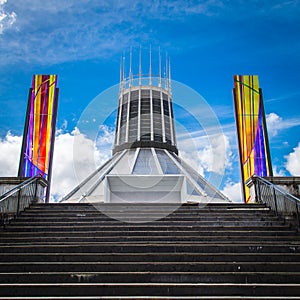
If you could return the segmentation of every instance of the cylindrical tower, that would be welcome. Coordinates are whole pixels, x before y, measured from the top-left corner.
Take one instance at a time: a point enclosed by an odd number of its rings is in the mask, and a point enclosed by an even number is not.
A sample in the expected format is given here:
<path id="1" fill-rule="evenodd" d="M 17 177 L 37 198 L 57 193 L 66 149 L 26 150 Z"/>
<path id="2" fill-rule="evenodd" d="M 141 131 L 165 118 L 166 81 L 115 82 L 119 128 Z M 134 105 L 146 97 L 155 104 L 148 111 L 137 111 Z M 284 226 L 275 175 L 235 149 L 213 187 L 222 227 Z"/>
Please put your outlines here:
<path id="1" fill-rule="evenodd" d="M 149 71 L 148 75 L 143 75 L 140 50 L 138 75 L 134 76 L 132 70 L 132 56 L 131 52 L 128 77 L 125 73 L 125 57 L 121 58 L 120 79 L 120 86 L 118 100 L 118 107 L 113 155 L 109 160 L 90 175 L 61 201 L 97 202 L 118 203 L 126 204 L 131 203 L 173 203 L 177 204 L 184 203 L 188 200 L 204 203 L 209 202 L 227 201 L 224 196 L 178 156 L 175 131 L 170 70 L 170 64 L 166 54 L 165 68 L 162 73 L 160 52 L 158 58 L 158 76 L 152 76 L 152 56 L 150 48 L 150 58 Z"/>
<path id="2" fill-rule="evenodd" d="M 116 124 L 115 141 L 113 151 L 114 154 L 125 149 L 140 148 L 155 148 L 166 149 L 177 154 L 176 139 L 174 123 L 170 74 L 170 67 L 166 61 L 166 76 L 162 78 L 161 73 L 156 77 L 152 76 L 151 50 L 150 53 L 150 73 L 148 77 L 141 74 L 141 64 L 138 76 L 132 76 L 131 59 L 130 57 L 130 76 L 126 78 L 124 74 L 124 67 L 123 63 L 121 64 L 120 89 L 118 103 L 118 112 Z M 160 58 L 159 60 L 159 71 L 161 69 Z"/>

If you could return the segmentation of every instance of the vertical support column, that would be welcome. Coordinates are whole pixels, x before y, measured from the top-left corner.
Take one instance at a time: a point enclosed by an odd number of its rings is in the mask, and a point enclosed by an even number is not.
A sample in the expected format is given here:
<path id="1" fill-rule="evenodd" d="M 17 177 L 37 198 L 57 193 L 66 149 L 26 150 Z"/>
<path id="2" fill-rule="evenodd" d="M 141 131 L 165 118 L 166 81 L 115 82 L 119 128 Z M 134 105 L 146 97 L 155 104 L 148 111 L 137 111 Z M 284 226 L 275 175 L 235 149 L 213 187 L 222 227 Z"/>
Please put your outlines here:
<path id="1" fill-rule="evenodd" d="M 120 141 L 121 122 L 122 111 L 123 103 L 123 91 L 121 90 L 119 98 L 119 112 L 117 122 L 117 128 L 116 132 L 117 136 L 116 141 L 116 145 L 119 145 Z"/>
<path id="2" fill-rule="evenodd" d="M 153 141 L 154 141 L 154 126 L 153 121 L 154 123 L 153 112 L 153 96 L 152 89 L 150 89 L 150 124 L 151 136 L 150 140 Z"/>
<path id="3" fill-rule="evenodd" d="M 137 141 L 140 141 L 141 133 L 141 85 L 139 88 L 138 103 L 138 124 L 137 137 Z"/>
<path id="4" fill-rule="evenodd" d="M 162 130 L 162 134 L 163 140 L 161 140 L 165 143 L 166 141 L 165 126 L 164 109 L 163 102 L 163 96 L 162 91 L 160 91 L 160 95 L 161 107 L 161 116 Z"/>
<path id="5" fill-rule="evenodd" d="M 125 141 L 126 142 L 128 142 L 129 132 L 129 124 L 130 118 L 129 120 L 130 113 L 130 109 L 131 93 L 131 88 L 129 89 L 128 98 L 127 108 L 126 125 Z"/>
<path id="6" fill-rule="evenodd" d="M 172 145 L 174 145 L 175 144 L 174 137 L 173 125 L 174 119 L 173 121 L 171 110 L 172 108 L 170 100 L 170 96 L 168 92 L 168 104 L 169 112 L 170 128 L 170 132 Z"/>
<path id="7" fill-rule="evenodd" d="M 174 121 L 175 123 L 174 113 L 173 108 L 172 99 L 170 96 L 170 104 L 171 112 L 170 110 L 171 117 L 171 121 L 170 126 L 171 126 L 172 142 L 174 146 L 175 144 L 175 147 L 177 143 L 176 141 L 175 126 Z"/>

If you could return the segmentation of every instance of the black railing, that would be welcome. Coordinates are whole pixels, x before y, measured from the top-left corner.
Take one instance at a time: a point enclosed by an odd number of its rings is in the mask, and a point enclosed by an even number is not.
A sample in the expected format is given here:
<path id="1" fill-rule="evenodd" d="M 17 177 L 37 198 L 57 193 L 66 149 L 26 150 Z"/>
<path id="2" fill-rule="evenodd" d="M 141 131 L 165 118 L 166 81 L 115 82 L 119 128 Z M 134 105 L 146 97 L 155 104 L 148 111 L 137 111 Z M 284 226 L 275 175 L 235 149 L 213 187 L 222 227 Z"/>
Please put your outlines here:
<path id="1" fill-rule="evenodd" d="M 44 178 L 40 177 L 32 177 L 23 182 L 4 194 L 0 196 L 0 222 L 3 227 L 12 219 L 16 218 L 25 208 L 29 207 L 30 204 L 40 202 L 44 202 L 45 192 L 45 188 L 48 183 Z"/>
<path id="2" fill-rule="evenodd" d="M 265 204 L 273 210 L 277 216 L 285 218 L 290 217 L 295 217 L 297 225 L 300 230 L 300 220 L 299 216 L 300 212 L 300 199 L 288 193 L 282 189 L 270 182 L 265 179 L 255 175 L 251 179 L 254 185 L 256 198 L 256 202 Z"/>

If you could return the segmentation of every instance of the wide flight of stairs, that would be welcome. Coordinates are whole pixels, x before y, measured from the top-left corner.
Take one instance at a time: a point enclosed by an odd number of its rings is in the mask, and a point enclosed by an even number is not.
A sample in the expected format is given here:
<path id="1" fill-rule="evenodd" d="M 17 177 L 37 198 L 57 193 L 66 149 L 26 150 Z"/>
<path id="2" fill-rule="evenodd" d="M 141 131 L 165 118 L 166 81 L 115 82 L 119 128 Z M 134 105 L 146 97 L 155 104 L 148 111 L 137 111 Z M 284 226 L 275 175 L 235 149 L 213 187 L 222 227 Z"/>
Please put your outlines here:
<path id="1" fill-rule="evenodd" d="M 90 204 L 35 204 L 21 214 L 19 218 L 0 231 L 0 299 L 60 299 L 300 299 L 300 236 L 291 226 L 278 218 L 264 205 L 252 204 L 248 205 L 234 204 L 183 205 L 168 216 L 156 221 L 145 223 L 134 223 L 122 222 L 109 217 Z M 121 208 L 117 205 L 103 205 L 100 210 L 114 213 L 115 217 L 137 222 L 145 216 L 158 216 L 164 212 L 164 204 L 158 204 L 154 206 L 125 206 Z"/>

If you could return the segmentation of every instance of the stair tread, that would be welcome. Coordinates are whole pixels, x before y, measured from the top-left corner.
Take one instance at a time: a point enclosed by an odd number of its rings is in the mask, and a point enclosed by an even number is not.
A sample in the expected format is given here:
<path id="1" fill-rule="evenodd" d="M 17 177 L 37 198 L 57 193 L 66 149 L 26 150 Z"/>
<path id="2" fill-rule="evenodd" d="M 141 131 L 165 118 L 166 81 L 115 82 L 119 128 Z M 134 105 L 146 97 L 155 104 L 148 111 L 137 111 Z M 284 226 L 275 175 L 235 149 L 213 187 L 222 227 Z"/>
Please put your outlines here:
<path id="1" fill-rule="evenodd" d="M 223 299 L 235 299 L 236 294 L 245 299 L 261 299 L 266 296 L 270 299 L 277 296 L 287 299 L 300 295 L 300 236 L 290 225 L 279 218 L 265 205 L 226 204 L 190 205 L 136 205 L 102 204 L 96 207 L 91 204 L 35 204 L 21 213 L 19 218 L 8 225 L 0 233 L 0 297 L 20 299 L 43 298 L 46 292 L 48 299 L 66 299 L 102 297 L 114 299 L 134 299 L 138 297 L 146 299 L 144 294 L 151 295 L 151 299 L 194 299 Z M 153 222 L 143 223 L 139 222 L 151 217 L 164 217 Z M 171 207 L 176 210 L 166 217 L 164 210 Z M 122 222 L 111 217 L 117 217 L 134 223 Z"/>

